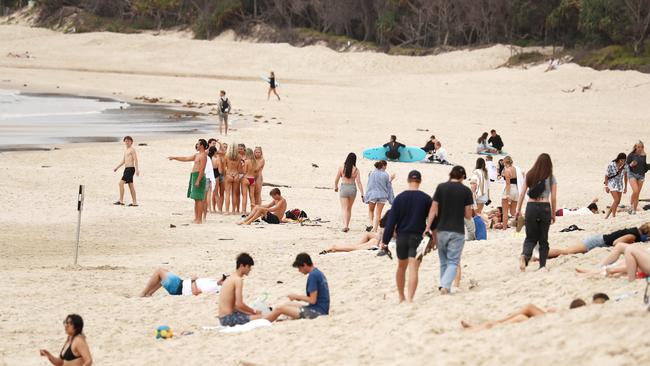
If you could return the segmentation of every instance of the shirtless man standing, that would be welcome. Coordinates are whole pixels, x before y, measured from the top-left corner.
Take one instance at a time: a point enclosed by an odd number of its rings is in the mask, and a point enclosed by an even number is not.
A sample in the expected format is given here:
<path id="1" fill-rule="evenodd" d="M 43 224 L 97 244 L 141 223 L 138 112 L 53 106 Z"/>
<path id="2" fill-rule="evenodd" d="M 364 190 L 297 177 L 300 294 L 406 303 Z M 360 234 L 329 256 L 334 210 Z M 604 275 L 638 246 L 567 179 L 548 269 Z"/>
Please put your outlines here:
<path id="1" fill-rule="evenodd" d="M 193 223 L 198 224 L 203 223 L 203 206 L 205 202 L 206 190 L 206 183 L 205 173 L 204 173 L 207 161 L 206 149 L 208 148 L 208 142 L 204 139 L 199 139 L 195 147 L 198 153 L 187 157 L 168 157 L 169 160 L 174 160 L 184 162 L 194 162 L 191 174 L 187 195 L 188 198 L 192 198 L 195 202 L 195 218 Z"/>
<path id="2" fill-rule="evenodd" d="M 222 326 L 233 326 L 247 323 L 252 320 L 258 319 L 262 316 L 260 312 L 246 305 L 243 299 L 243 285 L 244 277 L 250 273 L 254 264 L 253 258 L 247 253 L 240 253 L 236 260 L 236 271 L 223 282 L 219 298 L 218 317 Z"/>
<path id="3" fill-rule="evenodd" d="M 137 154 L 133 146 L 133 139 L 129 136 L 124 136 L 123 141 L 126 147 L 123 158 L 117 167 L 113 168 L 115 173 L 123 164 L 125 167 L 124 172 L 119 184 L 119 201 L 114 202 L 114 205 L 124 205 L 124 183 L 128 184 L 133 203 L 128 205 L 131 207 L 138 207 L 133 180 L 134 174 L 139 176 L 139 171 Z"/>
<path id="4" fill-rule="evenodd" d="M 286 199 L 281 196 L 281 191 L 277 188 L 275 188 L 270 191 L 270 196 L 272 197 L 273 201 L 265 205 L 255 206 L 249 216 L 243 221 L 238 223 L 238 225 L 249 225 L 259 218 L 270 224 L 278 224 L 284 220 L 284 216 L 287 206 Z"/>

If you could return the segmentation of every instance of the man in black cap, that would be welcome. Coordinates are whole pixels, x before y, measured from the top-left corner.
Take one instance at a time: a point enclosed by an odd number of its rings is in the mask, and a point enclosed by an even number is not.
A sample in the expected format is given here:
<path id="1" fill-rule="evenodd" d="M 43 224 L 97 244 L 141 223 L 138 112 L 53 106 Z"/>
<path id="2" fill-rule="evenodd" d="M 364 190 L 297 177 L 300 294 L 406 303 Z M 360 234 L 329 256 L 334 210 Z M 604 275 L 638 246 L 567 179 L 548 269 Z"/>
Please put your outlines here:
<path id="1" fill-rule="evenodd" d="M 413 169 L 408 176 L 408 189 L 395 197 L 384 231 L 382 242 L 382 248 L 388 244 L 395 230 L 396 238 L 396 252 L 398 259 L 398 265 L 396 273 L 396 282 L 400 303 L 406 299 L 404 293 L 406 269 L 409 269 L 408 301 L 412 303 L 418 282 L 418 271 L 421 260 L 416 259 L 416 252 L 426 228 L 427 215 L 431 205 L 431 197 L 419 190 L 422 178 L 419 171 Z"/>
<path id="2" fill-rule="evenodd" d="M 449 181 L 438 185 L 434 194 L 426 227 L 429 228 L 434 219 L 438 218 L 436 229 L 437 233 L 437 247 L 440 260 L 440 293 L 445 295 L 450 293 L 452 282 L 456 276 L 465 240 L 465 230 L 464 219 L 472 219 L 472 212 L 473 196 L 471 190 L 462 183 L 467 174 L 462 166 L 454 166 L 449 175 Z"/>

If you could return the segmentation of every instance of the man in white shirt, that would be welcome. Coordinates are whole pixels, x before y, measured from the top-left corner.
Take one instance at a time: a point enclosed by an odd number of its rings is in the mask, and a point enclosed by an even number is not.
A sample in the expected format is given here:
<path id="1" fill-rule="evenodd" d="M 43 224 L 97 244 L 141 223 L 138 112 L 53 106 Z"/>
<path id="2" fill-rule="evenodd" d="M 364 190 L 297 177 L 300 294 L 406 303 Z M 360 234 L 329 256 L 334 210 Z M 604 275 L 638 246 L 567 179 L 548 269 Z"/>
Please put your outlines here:
<path id="1" fill-rule="evenodd" d="M 450 164 L 448 160 L 448 155 L 446 151 L 447 150 L 442 147 L 440 140 L 435 143 L 436 149 L 435 156 L 435 160 L 443 164 Z"/>
<path id="2" fill-rule="evenodd" d="M 485 157 L 486 163 L 486 167 L 488 175 L 488 179 L 492 182 L 496 182 L 498 178 L 498 170 L 496 166 L 493 161 L 493 157 L 489 155 Z"/>
<path id="3" fill-rule="evenodd" d="M 223 275 L 220 280 L 209 278 L 198 278 L 194 275 L 189 279 L 184 280 L 175 274 L 163 268 L 159 268 L 154 271 L 145 288 L 140 295 L 142 297 L 151 297 L 160 287 L 164 287 L 170 295 L 198 295 L 202 293 L 211 294 L 215 294 L 219 293 L 223 282 L 227 276 Z"/>

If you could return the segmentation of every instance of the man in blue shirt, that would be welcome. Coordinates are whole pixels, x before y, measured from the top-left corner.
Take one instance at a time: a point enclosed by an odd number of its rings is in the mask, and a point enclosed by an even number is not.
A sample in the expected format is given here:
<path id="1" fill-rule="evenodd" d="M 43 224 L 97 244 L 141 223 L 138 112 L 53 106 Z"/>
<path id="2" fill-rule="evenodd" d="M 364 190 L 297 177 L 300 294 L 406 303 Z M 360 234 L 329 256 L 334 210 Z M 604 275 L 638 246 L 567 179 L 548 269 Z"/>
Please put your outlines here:
<path id="1" fill-rule="evenodd" d="M 409 270 L 408 302 L 412 302 L 417 288 L 419 267 L 421 260 L 416 258 L 417 249 L 423 238 L 422 236 L 425 231 L 427 218 L 432 202 L 430 196 L 419 190 L 422 178 L 419 171 L 413 169 L 408 176 L 408 189 L 397 196 L 393 202 L 382 239 L 382 248 L 388 244 L 395 230 L 397 238 L 396 243 L 396 252 L 398 259 L 398 267 L 396 273 L 396 283 L 400 303 L 405 300 L 404 290 L 406 279 L 406 270 Z"/>
<path id="2" fill-rule="evenodd" d="M 305 306 L 303 303 L 290 302 L 275 308 L 265 319 L 273 322 L 281 315 L 285 315 L 293 319 L 313 319 L 319 316 L 328 314 L 330 303 L 329 289 L 326 277 L 319 269 L 314 266 L 311 257 L 306 253 L 301 253 L 296 256 L 293 267 L 298 269 L 299 272 L 308 276 L 306 286 L 306 295 L 294 294 L 289 294 L 288 297 L 290 301 L 299 301 L 309 303 Z"/>

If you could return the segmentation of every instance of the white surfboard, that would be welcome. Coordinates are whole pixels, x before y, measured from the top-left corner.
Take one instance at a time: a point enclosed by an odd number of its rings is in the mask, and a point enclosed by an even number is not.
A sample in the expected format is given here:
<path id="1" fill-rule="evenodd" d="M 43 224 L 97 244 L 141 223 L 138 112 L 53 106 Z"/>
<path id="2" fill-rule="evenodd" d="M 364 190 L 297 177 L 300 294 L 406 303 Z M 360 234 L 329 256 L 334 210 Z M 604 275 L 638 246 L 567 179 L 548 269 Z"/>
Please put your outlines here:
<path id="1" fill-rule="evenodd" d="M 270 78 L 269 78 L 266 76 L 260 76 L 260 78 L 268 83 L 270 83 Z M 277 80 L 277 78 L 275 82 L 276 87 L 279 87 L 280 85 Z"/>

